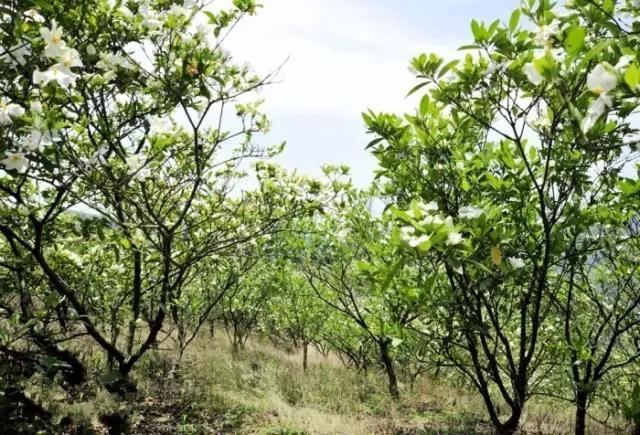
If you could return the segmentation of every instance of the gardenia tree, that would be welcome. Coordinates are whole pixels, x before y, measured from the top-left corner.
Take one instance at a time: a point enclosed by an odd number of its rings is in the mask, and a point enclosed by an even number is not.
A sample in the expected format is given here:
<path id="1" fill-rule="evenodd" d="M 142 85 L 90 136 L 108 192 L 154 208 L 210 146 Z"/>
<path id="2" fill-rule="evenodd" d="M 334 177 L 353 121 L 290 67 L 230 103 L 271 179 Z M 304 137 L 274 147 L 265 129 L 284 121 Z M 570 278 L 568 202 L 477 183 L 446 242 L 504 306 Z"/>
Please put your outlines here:
<path id="1" fill-rule="evenodd" d="M 365 121 L 376 138 L 370 145 L 380 164 L 379 176 L 386 181 L 384 192 L 397 202 L 393 212 L 400 223 L 395 235 L 396 242 L 440 273 L 430 290 L 442 327 L 429 327 L 430 319 L 414 323 L 440 345 L 441 352 L 473 383 L 483 399 L 497 433 L 508 434 L 516 431 L 526 402 L 546 378 L 545 366 L 557 357 L 549 353 L 547 344 L 558 340 L 554 332 L 560 325 L 552 303 L 563 291 L 575 257 L 586 259 L 589 244 L 575 244 L 589 237 L 594 228 L 607 226 L 613 220 L 630 222 L 633 212 L 618 199 L 626 182 L 620 173 L 637 148 L 637 133 L 631 122 L 637 108 L 640 79 L 637 55 L 636 18 L 640 12 L 636 2 L 571 1 L 563 8 L 554 8 L 548 0 L 529 0 L 511 16 L 508 24 L 472 22 L 473 44 L 463 48 L 472 51 L 463 60 L 447 63 L 435 55 L 419 55 L 411 64 L 420 82 L 411 92 L 424 92 L 417 112 L 404 118 L 383 114 L 365 113 Z M 576 433 L 585 431 L 577 412 Z M 498 409 L 501 402 L 508 404 L 506 415 Z M 519 24 L 523 15 L 530 21 L 524 27 Z"/>
<path id="2" fill-rule="evenodd" d="M 75 2 L 11 1 L 0 7 L 1 46 L 0 61 L 0 122 L 1 140 L 0 211 L 4 277 L 1 332 L 3 355 L 36 364 L 43 355 L 61 362 L 60 370 L 73 373 L 69 378 L 81 383 L 85 372 L 79 352 L 73 352 L 65 344 L 85 335 L 104 352 L 113 367 L 106 386 L 118 392 L 133 387 L 128 376 L 141 357 L 154 345 L 171 310 L 178 320 L 199 262 L 213 255 L 233 255 L 233 248 L 275 230 L 278 222 L 315 207 L 323 186 L 313 180 L 289 175 L 270 165 L 258 165 L 252 193 L 246 192 L 247 159 L 264 159 L 276 154 L 282 147 L 264 148 L 255 143 L 255 135 L 267 131 L 270 125 L 253 100 L 253 92 L 268 83 L 270 77 L 258 78 L 245 66 L 235 64 L 221 44 L 238 19 L 255 12 L 256 4 L 250 0 L 234 0 L 232 10 L 214 10 L 204 1 L 159 1 L 113 2 L 102 0 Z"/>
<path id="3" fill-rule="evenodd" d="M 371 192 L 345 189 L 344 195 L 324 210 L 322 215 L 303 221 L 298 229 L 298 237 L 292 240 L 292 260 L 317 296 L 338 314 L 343 316 L 362 330 L 362 335 L 370 340 L 376 347 L 380 364 L 385 370 L 390 395 L 397 399 L 400 395 L 396 365 L 394 359 L 395 348 L 401 343 L 407 325 L 419 316 L 422 297 L 426 294 L 421 290 L 430 287 L 424 283 L 430 280 L 431 272 L 425 273 L 421 268 L 411 267 L 400 252 L 389 241 L 391 221 L 374 217 Z"/>

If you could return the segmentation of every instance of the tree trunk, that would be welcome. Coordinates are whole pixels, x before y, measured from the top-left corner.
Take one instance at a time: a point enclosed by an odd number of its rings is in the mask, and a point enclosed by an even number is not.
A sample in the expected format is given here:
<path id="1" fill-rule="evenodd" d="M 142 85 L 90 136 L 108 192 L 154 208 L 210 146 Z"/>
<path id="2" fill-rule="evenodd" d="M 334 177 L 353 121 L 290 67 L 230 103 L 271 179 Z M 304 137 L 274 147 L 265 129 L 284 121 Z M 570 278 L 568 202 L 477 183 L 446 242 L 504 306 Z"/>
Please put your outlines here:
<path id="1" fill-rule="evenodd" d="M 136 324 L 140 316 L 141 310 L 141 294 L 142 290 L 141 288 L 142 284 L 141 277 L 141 265 L 142 259 L 140 250 L 136 250 L 134 253 L 134 266 L 133 287 L 132 310 L 132 318 L 129 324 L 129 331 L 127 341 L 127 355 L 132 356 L 135 341 L 136 329 L 137 325 Z"/>
<path id="2" fill-rule="evenodd" d="M 394 366 L 393 360 L 390 355 L 389 348 L 390 343 L 387 339 L 379 342 L 380 349 L 382 361 L 383 362 L 388 379 L 388 387 L 390 395 L 395 399 L 399 399 L 400 395 L 398 386 L 397 382 L 397 378 Z"/>
<path id="3" fill-rule="evenodd" d="M 303 344 L 303 371 L 306 372 L 308 367 L 308 342 L 305 341 Z"/>
<path id="4" fill-rule="evenodd" d="M 211 320 L 209 323 L 209 334 L 210 338 L 214 338 L 215 332 L 215 326 L 213 321 Z"/>
<path id="5" fill-rule="evenodd" d="M 586 392 L 582 391 L 578 391 L 576 397 L 575 427 L 575 435 L 584 435 L 586 430 L 586 418 L 587 404 L 588 396 Z"/>
<path id="6" fill-rule="evenodd" d="M 499 425 L 496 429 L 496 433 L 499 435 L 511 435 L 515 434 L 518 428 L 521 414 L 521 410 L 512 410 L 512 416 L 504 423 Z"/>
<path id="7" fill-rule="evenodd" d="M 517 431 L 520 424 L 520 417 L 522 414 L 522 410 L 521 406 L 516 408 L 511 408 L 511 416 L 505 423 L 493 424 L 496 428 L 496 433 L 499 435 L 513 435 Z"/>

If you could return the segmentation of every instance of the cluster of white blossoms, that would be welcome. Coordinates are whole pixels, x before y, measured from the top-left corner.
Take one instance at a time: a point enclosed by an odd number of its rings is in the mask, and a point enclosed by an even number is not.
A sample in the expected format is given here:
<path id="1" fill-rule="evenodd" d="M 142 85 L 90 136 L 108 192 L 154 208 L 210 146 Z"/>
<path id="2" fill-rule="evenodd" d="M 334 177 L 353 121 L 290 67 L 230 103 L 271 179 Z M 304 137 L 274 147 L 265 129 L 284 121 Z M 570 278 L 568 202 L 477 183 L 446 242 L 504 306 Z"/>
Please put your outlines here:
<path id="1" fill-rule="evenodd" d="M 3 96 L 0 100 L 0 126 L 5 126 L 11 124 L 15 118 L 18 118 L 24 115 L 25 111 L 24 108 L 17 104 L 13 103 Z"/>
<path id="2" fill-rule="evenodd" d="M 613 104 L 613 99 L 610 94 L 618 85 L 620 73 L 622 75 L 635 59 L 631 56 L 622 56 L 615 68 L 607 63 L 599 63 L 587 76 L 587 89 L 597 96 L 588 109 L 581 123 L 581 130 L 585 134 L 591 130 L 597 121 Z M 537 86 L 544 81 L 544 77 L 538 70 L 533 63 L 529 63 L 523 66 L 523 72 L 531 83 Z"/>
<path id="3" fill-rule="evenodd" d="M 149 131 L 149 135 L 153 136 L 162 135 L 169 135 L 175 132 L 178 128 L 173 125 L 173 121 L 171 118 L 155 116 L 149 119 L 150 130 Z"/>
<path id="4" fill-rule="evenodd" d="M 465 243 L 465 239 L 455 226 L 451 215 L 444 218 L 438 212 L 438 206 L 434 201 L 426 204 L 419 202 L 411 205 L 403 214 L 409 217 L 408 224 L 399 228 L 399 238 L 410 247 L 425 250 L 441 243 L 449 247 L 455 247 Z M 458 211 L 458 220 L 476 220 L 486 213 L 481 209 L 470 205 L 461 207 Z M 506 258 L 512 269 L 520 269 L 526 266 L 525 261 L 519 257 L 514 256 Z M 495 248 L 499 254 L 500 260 L 495 264 L 501 263 L 501 253 L 499 249 Z"/>
<path id="5" fill-rule="evenodd" d="M 615 67 L 605 63 L 599 63 L 587 76 L 587 88 L 597 96 L 588 109 L 580 127 L 584 134 L 590 131 L 600 117 L 606 113 L 607 109 L 613 107 L 613 100 L 610 94 L 618 85 L 619 78 L 635 60 L 634 56 L 625 55 L 621 57 Z M 540 48 L 536 51 L 538 56 L 550 56 L 557 62 L 563 60 L 566 54 L 562 48 L 553 48 L 554 39 L 562 32 L 562 22 L 554 18 L 552 22 L 538 26 L 535 38 L 536 45 Z M 522 71 L 530 82 L 536 87 L 545 82 L 545 77 L 536 64 L 535 60 L 524 65 Z M 629 2 L 631 6 L 636 7 L 640 0 L 633 0 Z M 544 125 L 537 126 L 533 128 L 543 129 Z"/>
<path id="6" fill-rule="evenodd" d="M 5 126 L 11 124 L 15 118 L 19 118 L 24 115 L 25 111 L 24 108 L 17 104 L 13 103 L 8 99 L 3 97 L 4 98 L 0 98 L 0 126 Z M 28 165 L 28 160 L 27 160 L 24 152 L 19 151 L 17 152 L 6 152 L 4 159 L 0 160 L 0 164 L 7 170 L 14 170 L 20 173 L 24 172 Z"/>
<path id="7" fill-rule="evenodd" d="M 68 47 L 63 39 L 62 28 L 58 27 L 57 23 L 53 22 L 51 28 L 44 27 L 40 28 L 40 34 L 45 43 L 44 56 L 56 62 L 45 71 L 35 70 L 33 74 L 33 83 L 41 86 L 53 81 L 57 82 L 62 88 L 67 89 L 75 84 L 77 76 L 71 69 L 83 65 L 77 50 Z M 26 153 L 39 151 L 44 145 L 51 144 L 53 140 L 51 134 L 47 132 L 39 115 L 43 112 L 42 103 L 35 101 L 31 103 L 29 109 L 35 120 L 32 128 L 19 142 L 17 151 L 5 151 L 5 158 L 0 161 L 5 170 L 24 173 L 30 164 Z M 21 106 L 10 101 L 3 97 L 0 101 L 0 126 L 10 125 L 14 119 L 22 117 L 25 113 L 25 109 Z M 18 58 L 18 63 L 22 64 L 26 55 L 30 54 L 30 48 L 26 44 L 21 48 L 22 58 Z M 38 15 L 39 19 L 33 19 L 37 22 L 43 21 Z"/>
<path id="8" fill-rule="evenodd" d="M 513 269 L 519 269 L 525 267 L 525 263 L 523 259 L 518 257 L 508 257 L 507 259 Z"/>
<path id="9" fill-rule="evenodd" d="M 57 26 L 57 22 L 53 21 L 51 28 L 43 27 L 40 29 L 40 33 L 46 44 L 44 54 L 48 58 L 57 62 L 45 71 L 35 70 L 33 74 L 33 82 L 37 85 L 45 85 L 53 81 L 57 82 L 64 89 L 74 86 L 78 77 L 71 69 L 84 66 L 77 50 L 67 47 L 66 43 L 63 39 L 63 29 Z"/>
<path id="10" fill-rule="evenodd" d="M 613 105 L 613 98 L 608 94 L 618 86 L 618 73 L 627 69 L 634 59 L 632 56 L 623 56 L 615 67 L 609 65 L 604 63 L 598 64 L 590 73 L 587 78 L 587 86 L 590 91 L 597 96 L 596 100 L 590 106 L 582 122 L 581 127 L 582 131 L 586 134 L 595 124 L 600 117 Z"/>
<path id="11" fill-rule="evenodd" d="M 463 219 L 476 219 L 480 217 L 483 213 L 483 210 L 470 206 L 464 206 L 459 209 L 459 217 Z"/>
<path id="12" fill-rule="evenodd" d="M 561 22 L 554 19 L 551 23 L 547 24 L 543 24 L 538 27 L 536 34 L 535 40 L 537 45 L 544 48 L 550 48 L 553 44 L 553 40 L 555 36 L 561 33 Z"/>
<path id="13" fill-rule="evenodd" d="M 560 48 L 553 48 L 554 38 L 562 32 L 560 20 L 554 19 L 553 21 L 547 24 L 543 24 L 539 25 L 536 33 L 535 40 L 536 44 L 546 53 L 551 53 L 552 57 L 558 61 L 563 59 L 565 55 L 564 50 Z M 544 81 L 544 77 L 538 70 L 532 62 L 525 64 L 523 70 L 529 81 L 536 86 L 540 84 Z"/>
<path id="14" fill-rule="evenodd" d="M 134 66 L 129 60 L 126 56 L 120 54 L 110 53 L 100 53 L 100 60 L 96 63 L 96 67 L 106 71 L 112 71 L 119 67 L 125 69 L 133 69 Z"/>
<path id="15" fill-rule="evenodd" d="M 447 233 L 447 237 L 444 243 L 448 246 L 456 246 L 464 243 L 464 239 L 460 233 L 455 229 L 452 217 L 448 216 L 444 219 L 438 212 L 438 206 L 434 201 L 426 204 L 422 203 L 416 203 L 415 206 L 405 212 L 410 218 L 415 219 L 418 227 L 422 234 L 418 234 L 415 226 L 405 226 L 400 229 L 400 238 L 413 248 L 430 245 L 433 237 L 437 233 L 441 233 L 444 229 Z"/>

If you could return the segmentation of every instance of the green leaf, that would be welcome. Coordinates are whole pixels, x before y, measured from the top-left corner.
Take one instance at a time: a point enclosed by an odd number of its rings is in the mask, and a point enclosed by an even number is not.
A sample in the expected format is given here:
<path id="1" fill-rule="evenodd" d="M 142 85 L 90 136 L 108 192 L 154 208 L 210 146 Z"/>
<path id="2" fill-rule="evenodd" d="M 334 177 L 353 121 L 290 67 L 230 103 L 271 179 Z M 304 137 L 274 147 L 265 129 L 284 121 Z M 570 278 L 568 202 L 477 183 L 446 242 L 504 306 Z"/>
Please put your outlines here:
<path id="1" fill-rule="evenodd" d="M 438 75 L 438 79 L 439 78 L 443 76 L 452 69 L 459 63 L 459 60 L 453 60 L 445 65 L 440 71 Z"/>
<path id="2" fill-rule="evenodd" d="M 494 20 L 496 21 L 492 22 L 485 34 L 484 36 L 487 38 L 491 37 L 495 32 L 497 29 L 500 23 L 500 21 L 498 20 Z"/>
<path id="3" fill-rule="evenodd" d="M 430 83 L 428 82 L 423 82 L 415 86 L 408 92 L 407 97 L 413 94 L 420 89 Z"/>
<path id="4" fill-rule="evenodd" d="M 466 45 L 461 46 L 457 49 L 460 51 L 467 50 L 475 50 L 481 47 L 475 44 L 468 44 Z"/>
<path id="5" fill-rule="evenodd" d="M 54 10 L 53 5 L 52 7 L 52 2 L 45 0 L 33 0 L 33 4 L 34 2 L 38 7 L 44 11 L 48 11 L 49 12 Z"/>
<path id="6" fill-rule="evenodd" d="M 590 61 L 595 58 L 613 42 L 612 40 L 603 40 L 598 43 L 594 46 L 586 53 L 579 66 L 579 69 L 583 67 Z"/>
<path id="7" fill-rule="evenodd" d="M 482 39 L 483 33 L 480 25 L 476 20 L 472 20 L 471 25 L 471 29 L 474 37 L 476 41 L 481 41 Z"/>
<path id="8" fill-rule="evenodd" d="M 397 263 L 392 268 L 382 284 L 380 290 L 383 295 L 390 286 L 394 278 L 403 266 L 404 266 L 405 260 L 402 256 Z"/>
<path id="9" fill-rule="evenodd" d="M 636 64 L 631 64 L 627 69 L 624 75 L 624 79 L 629 88 L 635 91 L 640 83 L 640 70 Z"/>
<path id="10" fill-rule="evenodd" d="M 613 13 L 615 10 L 615 0 L 605 0 L 602 7 L 608 15 L 609 14 L 613 14 Z"/>
<path id="11" fill-rule="evenodd" d="M 579 26 L 572 26 L 569 30 L 566 37 L 565 42 L 565 49 L 570 55 L 574 55 L 580 52 L 584 46 L 585 39 L 586 33 L 586 28 Z"/>
<path id="12" fill-rule="evenodd" d="M 460 187 L 463 191 L 467 192 L 469 191 L 471 187 L 469 182 L 466 178 L 462 178 L 460 185 Z"/>
<path id="13" fill-rule="evenodd" d="M 627 196 L 633 195 L 639 192 L 640 192 L 640 182 L 636 182 L 629 180 L 625 180 L 619 183 L 619 187 L 623 194 Z"/>
<path id="14" fill-rule="evenodd" d="M 548 53 L 546 55 L 540 58 L 534 59 L 532 63 L 538 72 L 545 77 L 549 77 L 553 75 L 553 72 L 556 66 L 554 58 Z"/>
<path id="15" fill-rule="evenodd" d="M 519 23 L 522 14 L 520 9 L 515 9 L 517 10 L 514 10 L 510 18 L 509 23 L 509 28 L 511 32 L 515 31 Z"/>
<path id="16" fill-rule="evenodd" d="M 420 114 L 425 117 L 428 113 L 430 106 L 431 102 L 428 94 L 425 94 L 422 98 L 420 102 Z"/>
<path id="17" fill-rule="evenodd" d="M 365 150 L 369 149 L 384 140 L 384 138 L 380 137 L 379 137 L 370 142 L 365 148 Z"/>
<path id="18" fill-rule="evenodd" d="M 45 297 L 45 301 L 46 305 L 52 308 L 56 307 L 60 302 L 60 299 L 58 295 L 54 293 L 50 293 Z"/>

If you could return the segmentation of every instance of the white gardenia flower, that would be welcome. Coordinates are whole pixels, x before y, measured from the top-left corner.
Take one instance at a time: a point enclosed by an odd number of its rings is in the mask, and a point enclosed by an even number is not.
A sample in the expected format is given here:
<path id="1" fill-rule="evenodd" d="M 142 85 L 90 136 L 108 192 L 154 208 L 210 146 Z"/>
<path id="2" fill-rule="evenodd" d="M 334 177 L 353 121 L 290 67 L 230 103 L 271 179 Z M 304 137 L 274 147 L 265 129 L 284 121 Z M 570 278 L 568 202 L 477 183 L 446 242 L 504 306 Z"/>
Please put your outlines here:
<path id="1" fill-rule="evenodd" d="M 28 161 L 26 158 L 24 153 L 18 152 L 8 152 L 5 159 L 0 160 L 0 164 L 4 166 L 6 170 L 14 170 L 20 173 L 25 172 L 28 165 Z"/>
<path id="2" fill-rule="evenodd" d="M 536 86 L 537 86 L 543 82 L 544 78 L 538 71 L 532 63 L 528 63 L 523 67 L 523 71 L 527 77 L 530 82 Z"/>
<path id="3" fill-rule="evenodd" d="M 145 27 L 151 30 L 157 29 L 163 25 L 162 21 L 158 19 L 158 15 L 155 11 L 151 9 L 146 5 L 141 5 L 137 14 L 143 18 L 142 22 Z"/>
<path id="4" fill-rule="evenodd" d="M 410 246 L 414 248 L 429 240 L 430 237 L 427 235 L 421 235 L 423 236 L 416 237 L 412 237 L 408 242 L 409 246 Z"/>
<path id="5" fill-rule="evenodd" d="M 545 114 L 542 115 L 534 119 L 530 122 L 531 126 L 539 130 L 543 130 L 551 127 L 551 119 Z"/>
<path id="6" fill-rule="evenodd" d="M 172 4 L 172 5 L 168 11 L 168 15 L 171 16 L 177 17 L 188 16 L 190 11 L 187 7 L 176 4 Z"/>
<path id="7" fill-rule="evenodd" d="M 129 103 L 130 99 L 130 96 L 126 94 L 122 94 L 120 93 L 116 95 L 115 95 L 114 99 L 117 104 L 121 106 L 123 106 Z"/>
<path id="8" fill-rule="evenodd" d="M 6 98 L 0 98 L 0 126 L 5 125 L 11 124 L 14 118 L 18 118 L 24 115 L 25 111 L 19 104 L 12 103 Z"/>
<path id="9" fill-rule="evenodd" d="M 82 67 L 83 65 L 78 51 L 74 49 L 65 49 L 59 57 L 59 65 L 60 65 L 70 71 L 71 67 Z"/>
<path id="10" fill-rule="evenodd" d="M 463 238 L 461 234 L 455 231 L 450 233 L 449 232 L 446 244 L 451 246 L 460 244 L 463 242 Z"/>
<path id="11" fill-rule="evenodd" d="M 44 17 L 38 13 L 36 9 L 32 9 L 25 12 L 24 11 L 24 15 L 32 19 L 33 21 L 41 23 L 45 21 Z"/>
<path id="12" fill-rule="evenodd" d="M 126 158 L 126 164 L 128 168 L 130 173 L 136 172 L 139 169 L 143 166 L 144 162 L 141 156 L 137 154 L 132 154 Z"/>
<path id="13" fill-rule="evenodd" d="M 150 128 L 149 134 L 153 135 L 170 134 L 173 132 L 173 126 L 171 122 L 166 118 L 158 117 L 154 117 L 149 120 Z"/>
<path id="14" fill-rule="evenodd" d="M 35 70 L 33 74 L 33 82 L 37 85 L 46 85 L 53 81 L 57 82 L 62 88 L 67 89 L 71 86 L 75 86 L 78 76 L 62 64 L 59 63 L 52 66 L 46 71 Z"/>
<path id="15" fill-rule="evenodd" d="M 602 94 L 594 101 L 588 110 L 588 114 L 598 117 L 602 115 L 605 112 L 606 108 L 611 107 L 613 103 L 613 101 L 611 97 L 605 94 Z"/>
<path id="16" fill-rule="evenodd" d="M 199 35 L 202 40 L 207 48 L 211 48 L 215 46 L 216 40 L 214 34 L 214 27 L 207 23 L 201 23 L 197 25 L 196 34 Z"/>
<path id="17" fill-rule="evenodd" d="M 401 238 L 406 241 L 408 241 L 412 238 L 415 233 L 415 228 L 413 227 L 405 226 L 400 229 Z"/>
<path id="18" fill-rule="evenodd" d="M 607 108 L 612 106 L 613 102 L 612 98 L 605 94 L 601 94 L 591 105 L 588 110 L 586 115 L 583 120 L 581 124 L 581 129 L 585 135 L 594 126 L 597 121 L 605 112 Z"/>
<path id="19" fill-rule="evenodd" d="M 40 34 L 46 43 L 44 54 L 50 58 L 56 58 L 62 54 L 66 47 L 66 42 L 62 39 L 63 33 L 63 29 L 57 26 L 57 23 L 54 21 L 51 28 L 42 27 L 40 30 Z"/>
<path id="20" fill-rule="evenodd" d="M 83 67 L 78 51 L 74 49 L 64 48 L 59 52 L 59 62 L 52 66 L 46 71 L 35 70 L 33 74 L 33 81 L 36 85 L 43 84 L 45 85 L 52 81 L 56 81 L 62 88 L 67 89 L 71 86 L 75 86 L 78 76 L 70 69 L 74 67 Z"/>
<path id="21" fill-rule="evenodd" d="M 494 72 L 502 70 L 504 68 L 504 64 L 503 62 L 499 63 L 495 62 L 491 62 L 488 66 L 484 73 L 485 77 L 486 76 L 493 74 Z"/>
<path id="22" fill-rule="evenodd" d="M 49 136 L 34 128 L 26 137 L 22 145 L 24 149 L 31 151 L 37 151 L 41 149 L 43 145 L 50 144 L 51 142 Z"/>
<path id="23" fill-rule="evenodd" d="M 133 66 L 129 60 L 125 56 L 112 53 L 101 53 L 100 56 L 101 60 L 96 63 L 96 67 L 105 70 L 112 70 L 118 67 L 125 69 L 132 69 Z"/>
<path id="24" fill-rule="evenodd" d="M 519 269 L 525 267 L 525 263 L 523 259 L 518 257 L 508 257 L 508 260 L 511 266 L 515 269 Z"/>
<path id="25" fill-rule="evenodd" d="M 434 215 L 431 220 L 431 224 L 438 225 L 444 224 L 445 222 L 442 218 L 442 217 L 438 215 Z"/>
<path id="26" fill-rule="evenodd" d="M 459 209 L 459 217 L 465 219 L 475 219 L 479 217 L 483 214 L 483 210 L 470 206 L 466 206 Z"/>
<path id="27" fill-rule="evenodd" d="M 540 46 L 545 47 L 549 46 L 552 42 L 553 37 L 559 33 L 560 33 L 560 21 L 555 20 L 550 23 L 546 25 L 540 25 L 538 28 L 535 39 L 537 44 Z"/>
<path id="28" fill-rule="evenodd" d="M 434 201 L 432 201 L 426 204 L 421 203 L 419 204 L 419 208 L 424 212 L 437 211 L 438 209 L 438 204 Z"/>
<path id="29" fill-rule="evenodd" d="M 420 224 L 423 225 L 429 225 L 433 223 L 434 221 L 434 216 L 432 215 L 426 215 L 425 218 L 420 221 Z"/>
<path id="30" fill-rule="evenodd" d="M 30 107 L 30 111 L 38 114 L 43 112 L 43 107 L 41 103 L 37 101 L 33 101 L 35 102 L 31 102 Z"/>
<path id="31" fill-rule="evenodd" d="M 605 94 L 617 87 L 618 79 L 617 75 L 602 63 L 596 66 L 589 74 L 587 78 L 587 87 L 594 93 L 600 95 Z"/>

